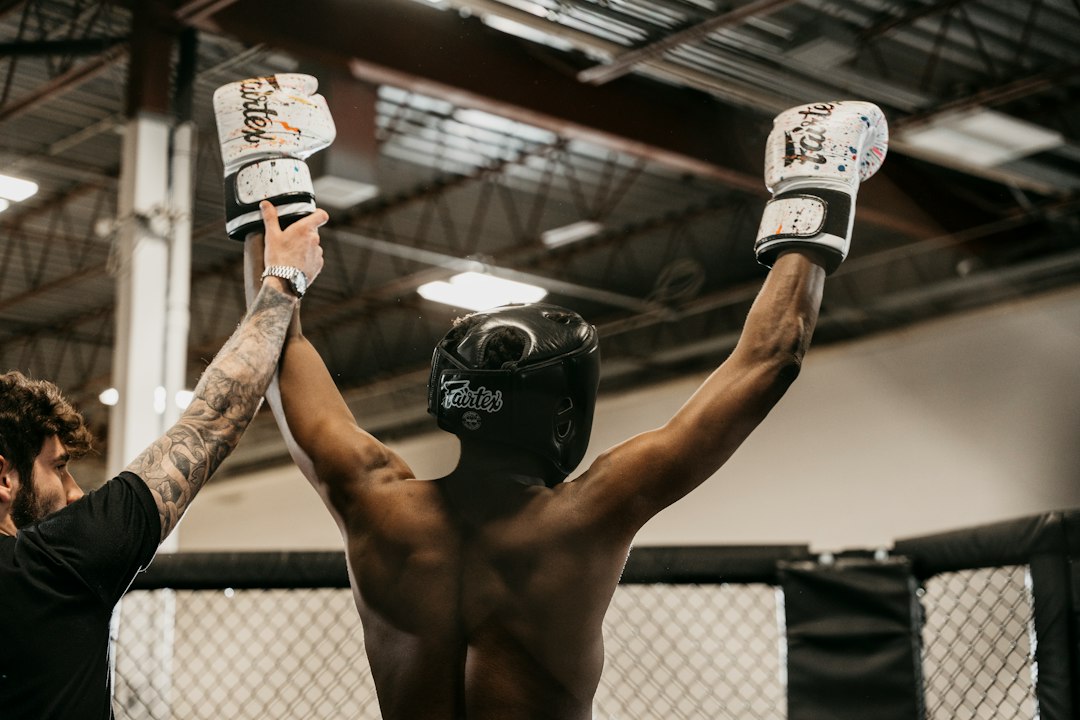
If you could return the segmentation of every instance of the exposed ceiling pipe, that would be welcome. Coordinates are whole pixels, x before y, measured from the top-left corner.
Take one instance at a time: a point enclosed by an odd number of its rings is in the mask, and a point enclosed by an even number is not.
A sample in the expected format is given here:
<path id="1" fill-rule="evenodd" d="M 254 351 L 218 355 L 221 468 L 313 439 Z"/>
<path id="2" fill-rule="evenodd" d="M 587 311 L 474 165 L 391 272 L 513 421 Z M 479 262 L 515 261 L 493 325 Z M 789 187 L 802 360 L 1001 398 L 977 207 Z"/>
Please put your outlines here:
<path id="1" fill-rule="evenodd" d="M 775 12 L 800 0 L 756 0 L 754 1 L 698 23 L 693 26 L 664 37 L 643 47 L 619 55 L 609 64 L 597 66 L 579 72 L 577 76 L 580 81 L 595 84 L 602 84 L 633 71 L 637 65 L 657 59 L 665 52 L 681 45 L 702 40 L 710 34 L 720 29 L 737 25 L 753 17 Z"/>

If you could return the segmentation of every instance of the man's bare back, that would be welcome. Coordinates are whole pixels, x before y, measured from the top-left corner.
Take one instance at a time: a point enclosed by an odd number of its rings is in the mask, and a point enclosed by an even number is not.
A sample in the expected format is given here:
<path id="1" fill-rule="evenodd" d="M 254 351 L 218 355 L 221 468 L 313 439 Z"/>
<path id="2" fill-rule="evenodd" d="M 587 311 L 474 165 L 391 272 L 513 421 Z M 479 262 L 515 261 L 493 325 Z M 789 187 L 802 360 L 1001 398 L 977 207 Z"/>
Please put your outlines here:
<path id="1" fill-rule="evenodd" d="M 602 621 L 628 553 L 629 540 L 601 537 L 577 506 L 582 500 L 573 483 L 550 488 L 491 482 L 481 503 L 469 495 L 482 490 L 455 476 L 435 481 L 389 480 L 364 493 L 363 510 L 355 520 L 360 531 L 349 534 L 348 554 L 356 601 L 364 626 L 367 651 L 385 720 L 538 718 L 577 720 L 591 717 L 592 700 L 603 665 Z"/>

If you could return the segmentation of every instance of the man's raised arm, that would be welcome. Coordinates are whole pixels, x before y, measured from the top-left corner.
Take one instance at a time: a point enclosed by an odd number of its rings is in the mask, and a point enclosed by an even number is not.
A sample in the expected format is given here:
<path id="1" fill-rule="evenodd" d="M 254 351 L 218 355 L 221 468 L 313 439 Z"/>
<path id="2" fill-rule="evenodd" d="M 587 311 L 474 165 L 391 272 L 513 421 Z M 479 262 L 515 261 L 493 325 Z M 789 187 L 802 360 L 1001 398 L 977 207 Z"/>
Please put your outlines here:
<path id="1" fill-rule="evenodd" d="M 319 81 L 310 75 L 280 74 L 231 83 L 216 90 L 214 100 L 226 178 L 225 184 L 227 227 L 231 238 L 245 242 L 245 292 L 250 308 L 255 306 L 263 279 L 276 272 L 262 250 L 272 242 L 273 225 L 267 222 L 265 239 L 252 211 L 258 201 L 269 200 L 273 206 L 267 214 L 280 218 L 282 227 L 312 212 L 321 214 L 321 223 L 327 219 L 322 210 L 315 210 L 314 188 L 304 159 L 328 146 L 337 134 L 326 100 L 316 93 Z M 407 467 L 374 438 L 360 429 L 315 348 L 303 337 L 297 305 L 279 364 L 279 372 L 266 390 L 266 396 L 293 460 L 339 520 L 347 510 L 357 484 L 391 463 L 398 474 L 408 474 Z"/>
<path id="2" fill-rule="evenodd" d="M 798 374 L 816 324 L 825 276 L 838 267 L 848 254 L 858 186 L 881 166 L 889 140 L 886 121 L 879 108 L 869 103 L 840 101 L 795 107 L 777 116 L 766 144 L 765 181 L 774 198 L 766 205 L 754 249 L 760 263 L 772 268 L 751 308 L 735 350 L 664 426 L 626 441 L 601 456 L 583 479 L 597 485 L 632 526 L 640 524 L 699 485 L 721 467 L 778 402 Z"/>
<path id="3" fill-rule="evenodd" d="M 126 469 L 142 478 L 151 490 L 160 513 L 163 539 L 171 532 L 197 493 L 236 445 L 253 416 L 274 373 L 288 327 L 299 298 L 285 280 L 275 277 L 263 284 L 240 325 L 205 371 L 195 389 L 191 403 L 172 428 L 140 454 Z M 276 228 L 267 234 L 265 263 L 299 270 L 312 280 L 319 274 L 323 263 L 317 228 L 325 221 L 325 213 L 319 211 L 297 222 L 286 231 L 277 230 L 272 206 L 265 204 L 262 212 Z"/>
<path id="4" fill-rule="evenodd" d="M 154 495 L 162 518 L 162 539 L 169 534 L 193 498 L 232 449 L 251 420 L 276 369 L 286 331 L 300 298 L 321 270 L 323 260 L 317 229 L 327 221 L 326 213 L 315 208 L 311 177 L 303 159 L 333 142 L 336 131 L 324 99 L 315 93 L 317 81 L 309 75 L 284 74 L 246 79 L 217 88 L 213 100 L 223 165 L 226 232 L 231 239 L 242 241 L 251 233 L 265 231 L 264 257 L 259 258 L 268 275 L 258 292 L 249 299 L 247 316 L 202 376 L 191 403 L 177 423 L 127 468 L 145 480 Z"/>
<path id="5" fill-rule="evenodd" d="M 339 525 L 355 510 L 359 491 L 372 479 L 412 477 L 411 471 L 397 455 L 359 426 L 317 350 L 302 332 L 298 307 L 285 339 L 277 374 L 266 391 L 266 397 L 293 461 L 319 494 Z M 248 238 L 245 249 L 245 278 L 249 303 L 255 299 L 262 270 L 261 236 L 253 235 Z"/>

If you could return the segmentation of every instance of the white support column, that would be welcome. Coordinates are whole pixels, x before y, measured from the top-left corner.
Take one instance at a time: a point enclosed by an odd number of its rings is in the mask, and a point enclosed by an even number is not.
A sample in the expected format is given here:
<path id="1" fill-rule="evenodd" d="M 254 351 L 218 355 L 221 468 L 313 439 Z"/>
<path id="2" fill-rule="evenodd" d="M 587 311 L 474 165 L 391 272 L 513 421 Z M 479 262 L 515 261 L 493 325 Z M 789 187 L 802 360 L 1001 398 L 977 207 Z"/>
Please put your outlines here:
<path id="1" fill-rule="evenodd" d="M 117 257 L 117 323 L 113 382 L 119 393 L 119 402 L 111 410 L 108 466 L 109 476 L 116 474 L 179 419 L 176 394 L 185 388 L 188 339 L 195 132 L 194 123 L 183 123 L 174 130 L 167 118 L 143 113 L 128 122 L 118 204 L 119 222 Z M 177 545 L 175 531 L 160 549 L 175 550 Z"/>
<path id="2" fill-rule="evenodd" d="M 170 123 L 166 117 L 141 112 L 128 121 L 124 140 L 118 203 L 118 233 L 116 253 L 117 293 L 117 328 L 114 350 L 113 382 L 119 393 L 119 402 L 111 409 L 108 457 L 108 472 L 111 477 L 128 464 L 164 431 L 163 416 L 155 409 L 155 396 L 159 397 L 165 385 L 166 298 L 169 275 L 168 204 Z"/>
<path id="3" fill-rule="evenodd" d="M 108 467 L 110 477 L 119 471 L 158 438 L 180 417 L 175 395 L 185 387 L 189 315 L 195 126 L 189 121 L 173 129 L 168 117 L 144 112 L 127 122 L 118 203 L 119 225 L 117 253 L 117 308 L 113 379 L 120 400 L 111 410 Z M 158 637 L 153 657 L 141 659 L 154 665 L 146 685 L 124 690 L 149 698 L 143 702 L 158 717 L 169 717 L 173 696 L 175 598 L 171 590 L 156 593 L 157 613 L 151 616 L 151 625 L 141 630 Z M 171 552 L 178 550 L 178 532 L 174 530 L 158 551 Z M 119 633 L 120 613 L 115 613 L 111 629 L 114 643 Z"/>
<path id="4" fill-rule="evenodd" d="M 195 159 L 197 148 L 197 137 L 194 122 L 187 121 L 177 126 L 173 133 L 171 151 L 169 201 L 171 224 L 165 348 L 165 373 L 166 407 L 163 420 L 165 427 L 171 426 L 180 416 L 181 410 L 177 404 L 177 394 L 185 389 L 190 307 L 191 254 Z"/>
<path id="5" fill-rule="evenodd" d="M 164 387 L 167 292 L 169 275 L 168 204 L 170 122 L 166 116 L 141 112 L 126 122 L 118 199 L 118 227 L 114 259 L 117 285 L 116 324 L 112 381 L 119 394 L 118 403 L 110 410 L 107 475 L 114 476 L 164 432 L 163 416 L 155 406 L 155 397 L 160 398 Z M 126 690 L 151 699 L 156 718 L 167 711 L 171 698 L 171 646 L 166 642 L 173 626 L 172 598 L 166 594 L 155 627 L 143 629 L 163 638 L 154 657 L 155 671 L 147 687 L 135 687 Z M 109 623 L 111 643 L 115 643 L 119 633 L 123 600 Z"/>

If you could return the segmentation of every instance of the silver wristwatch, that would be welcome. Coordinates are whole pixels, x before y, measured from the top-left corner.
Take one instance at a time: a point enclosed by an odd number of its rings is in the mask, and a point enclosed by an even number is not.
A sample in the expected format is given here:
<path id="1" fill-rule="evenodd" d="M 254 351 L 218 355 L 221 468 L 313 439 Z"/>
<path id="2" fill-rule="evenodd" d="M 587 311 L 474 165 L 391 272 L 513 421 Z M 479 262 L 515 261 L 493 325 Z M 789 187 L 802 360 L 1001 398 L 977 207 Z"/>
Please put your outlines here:
<path id="1" fill-rule="evenodd" d="M 287 281 L 291 288 L 298 298 L 302 298 L 306 292 L 308 286 L 308 282 L 305 274 L 300 269 L 291 266 L 277 265 L 272 265 L 265 268 L 260 280 L 264 280 L 270 276 L 278 277 Z"/>

